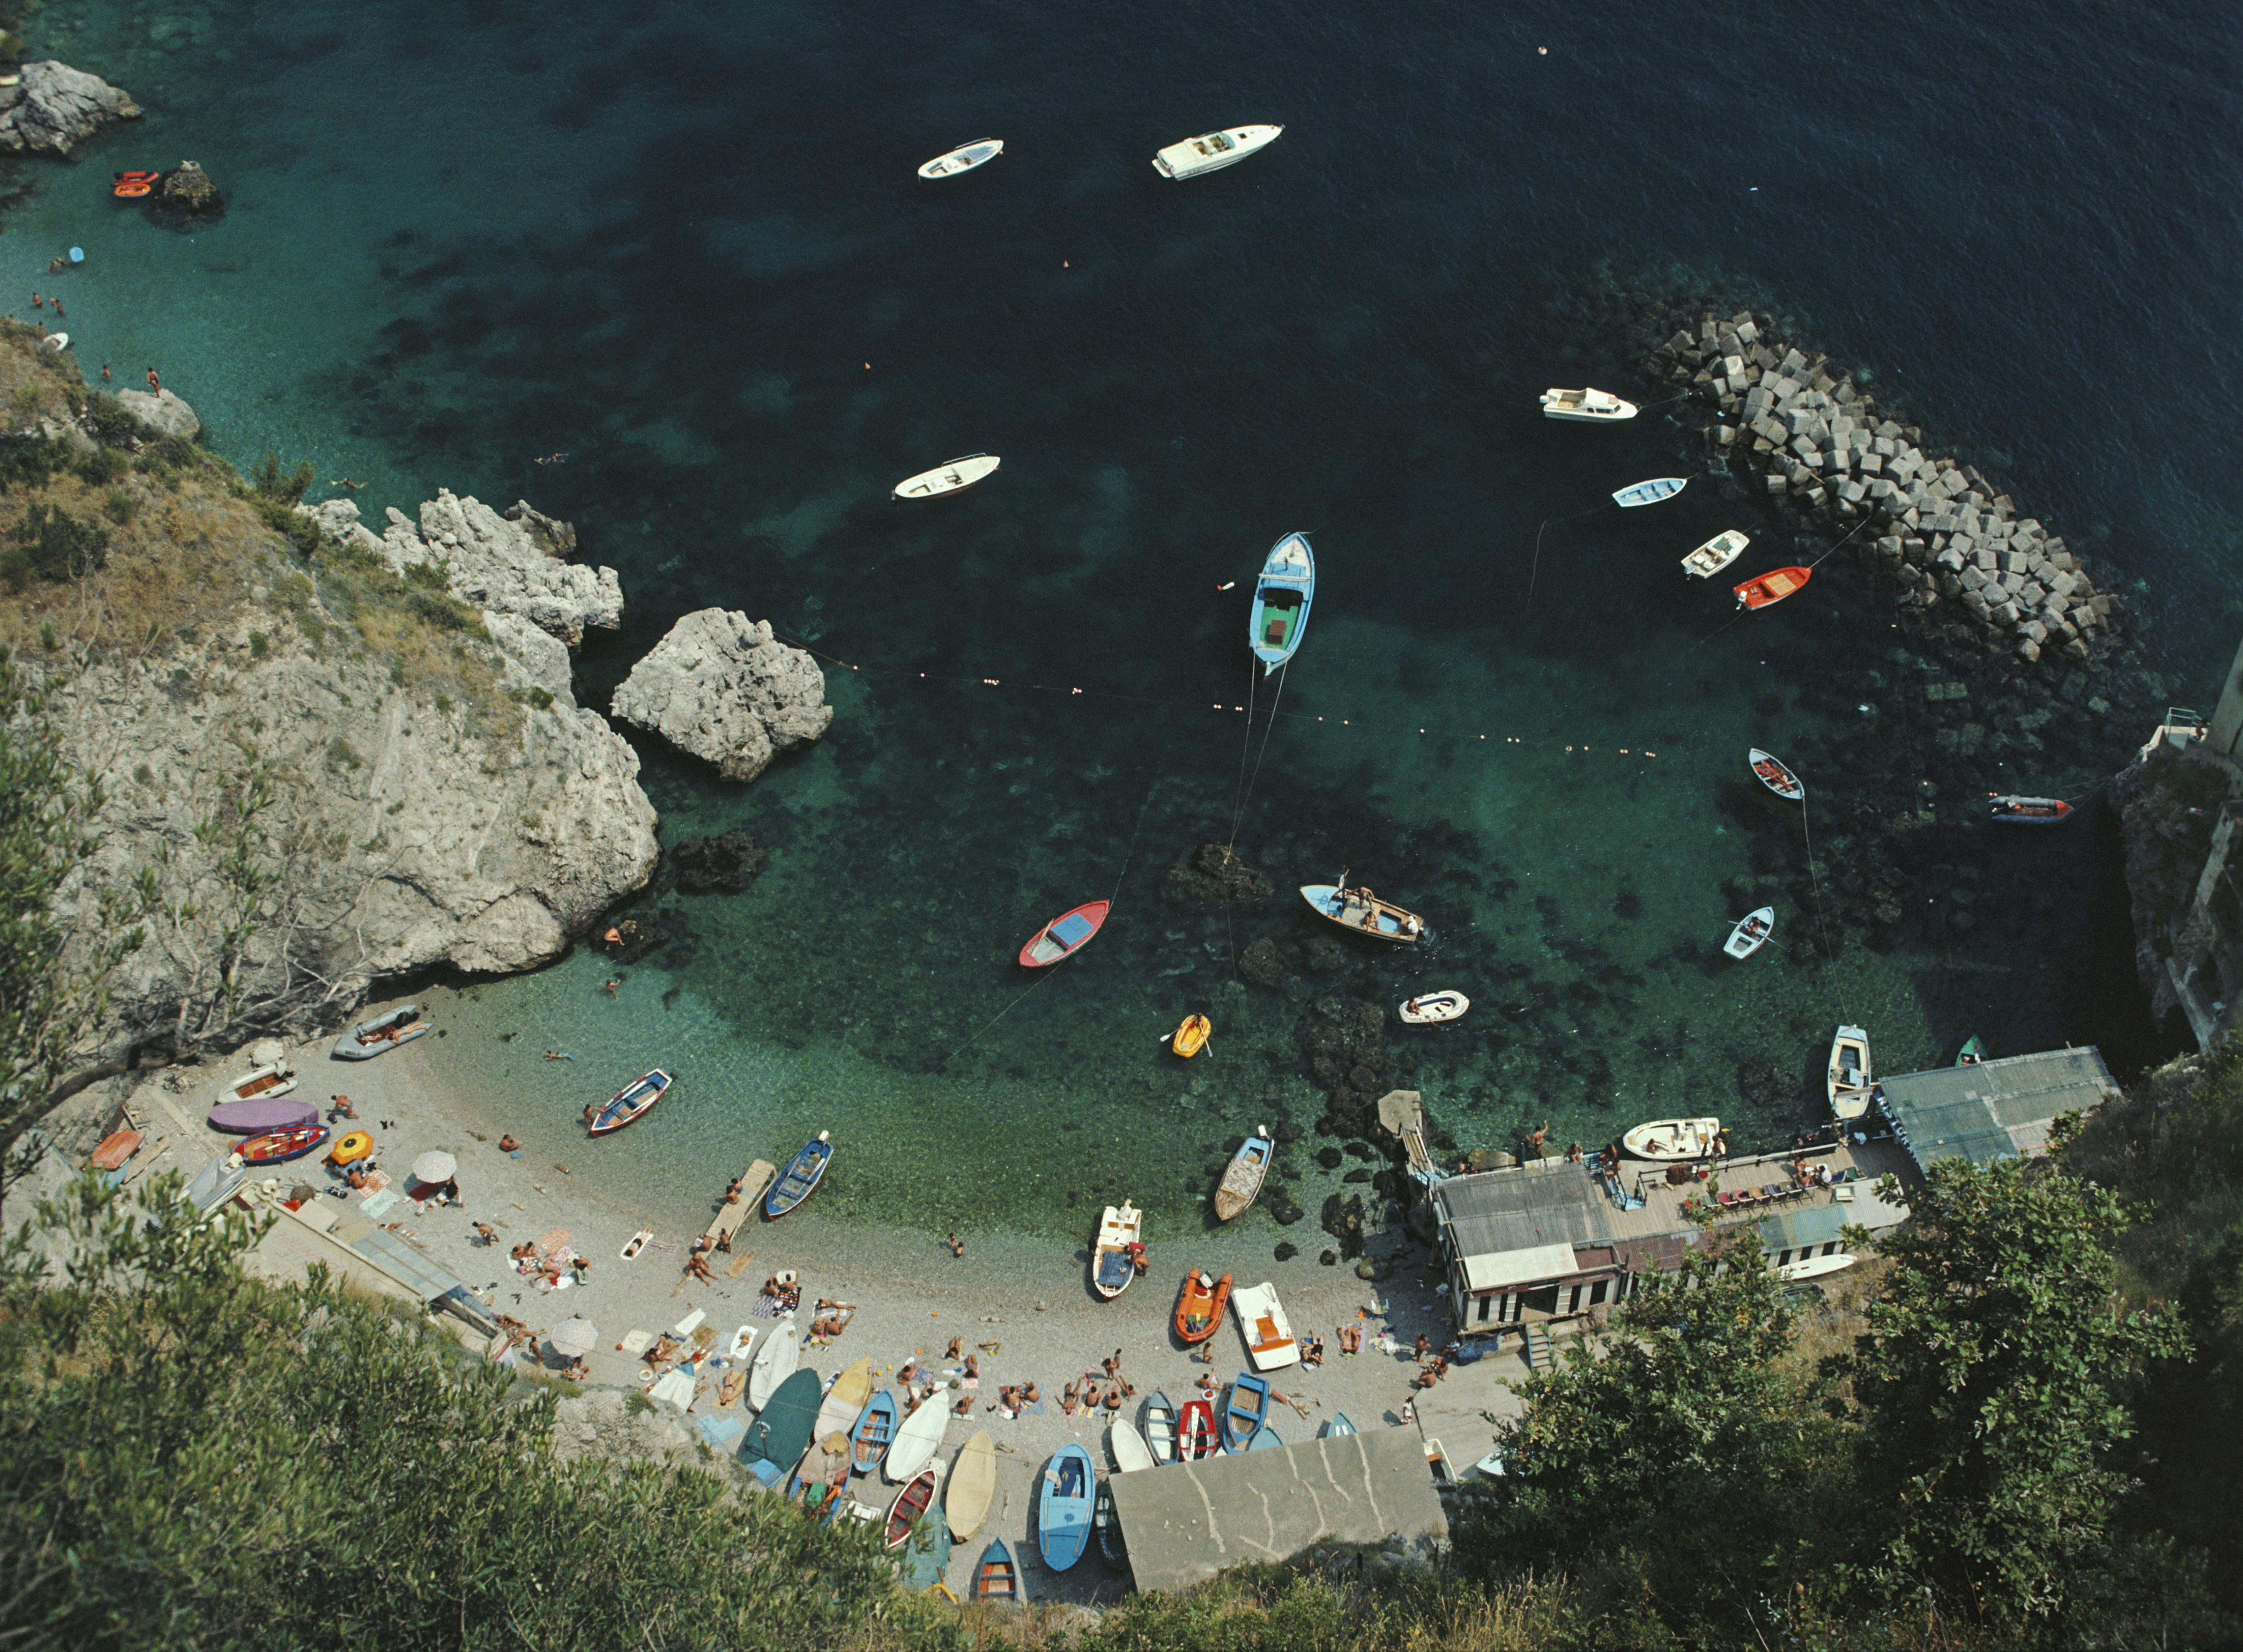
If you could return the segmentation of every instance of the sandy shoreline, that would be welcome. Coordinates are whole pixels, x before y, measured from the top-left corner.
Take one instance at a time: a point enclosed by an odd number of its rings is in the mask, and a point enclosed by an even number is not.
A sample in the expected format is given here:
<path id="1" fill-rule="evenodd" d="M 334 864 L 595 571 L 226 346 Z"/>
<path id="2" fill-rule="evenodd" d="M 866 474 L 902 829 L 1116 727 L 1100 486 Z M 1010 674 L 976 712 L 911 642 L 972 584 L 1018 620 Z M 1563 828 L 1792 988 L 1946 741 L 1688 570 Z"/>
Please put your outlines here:
<path id="1" fill-rule="evenodd" d="M 321 1105 L 345 1093 L 376 1140 L 375 1158 L 402 1188 L 416 1156 L 438 1148 L 455 1154 L 462 1205 L 428 1205 L 401 1199 L 377 1215 L 500 1310 L 523 1321 L 544 1341 L 564 1319 L 587 1317 L 600 1333 L 588 1363 L 589 1382 L 643 1392 L 641 1360 L 616 1348 L 629 1331 L 663 1332 L 698 1311 L 725 1346 L 738 1325 L 774 1326 L 749 1313 L 768 1274 L 796 1269 L 804 1290 L 803 1330 L 819 1298 L 854 1303 L 854 1320 L 829 1347 L 804 1349 L 802 1365 L 827 1377 L 866 1355 L 881 1386 L 914 1357 L 940 1380 L 952 1338 L 980 1360 L 973 1395 L 973 1415 L 950 1420 L 941 1461 L 985 1427 L 1000 1448 L 998 1492 L 984 1531 L 952 1555 L 953 1590 L 992 1534 L 1012 1545 L 1034 1598 L 1112 1599 L 1128 1584 L 1092 1554 L 1062 1578 L 1041 1568 L 1027 1520 L 1033 1474 L 1059 1446 L 1079 1441 L 1108 1470 L 1107 1416 L 1063 1415 L 1062 1390 L 1113 1355 L 1136 1392 L 1120 1414 L 1133 1422 L 1142 1397 L 1159 1390 L 1181 1404 L 1205 1372 L 1224 1383 L 1248 1364 L 1235 1321 L 1209 1341 L 1212 1364 L 1193 1362 L 1169 1327 L 1178 1284 L 1189 1265 L 1276 1284 L 1296 1332 L 1326 1337 L 1326 1363 L 1274 1373 L 1271 1422 L 1286 1442 L 1305 1440 L 1337 1410 L 1363 1429 L 1398 1427 L 1415 1365 L 1408 1353 L 1341 1355 L 1334 1333 L 1341 1325 L 1391 1326 L 1405 1347 L 1420 1331 L 1444 1343 L 1451 1333 L 1427 1255 L 1393 1234 L 1374 1236 L 1370 1253 L 1396 1258 L 1393 1277 L 1377 1286 L 1309 1257 L 1274 1263 L 1261 1232 L 1166 1238 L 1148 1221 L 1153 1269 L 1113 1303 L 1095 1299 L 1086 1284 L 1087 1239 L 1074 1242 L 1000 1232 L 966 1232 L 967 1255 L 953 1259 L 938 1234 L 818 1223 L 815 1200 L 779 1224 L 750 1217 L 708 1284 L 684 1273 L 685 1258 L 742 1165 L 711 1163 L 699 1208 L 621 1185 L 580 1131 L 526 1126 L 509 1098 L 461 1093 L 448 1075 L 447 1041 L 430 1036 L 366 1064 L 332 1061 L 326 1039 L 290 1048 L 301 1098 Z M 1478 1412 L 1508 1408 L 1501 1378 L 1522 1373 L 1516 1355 L 1498 1355 L 1458 1371 L 1418 1402 L 1423 1428 L 1461 1467 L 1485 1452 L 1492 1430 Z M 230 1068 L 219 1062 L 157 1075 L 135 1095 L 138 1111 L 195 1127 L 176 1131 L 167 1158 L 189 1175 L 226 1141 L 200 1121 Z M 586 1284 L 545 1291 L 512 1268 L 511 1247 L 558 1233 L 592 1263 Z M 1045 1408 L 1007 1421 L 994 1407 L 1000 1384 L 1037 1383 Z M 723 1409 L 711 1380 L 686 1417 L 751 1416 L 744 1403 Z M 327 1185 L 326 1168 L 314 1158 L 280 1168 L 283 1178 Z M 617 1254 L 643 1226 L 656 1238 L 635 1261 Z M 495 1143 L 511 1129 L 524 1145 L 509 1156 Z M 893 1494 L 857 1481 L 866 1503 Z M 498 1232 L 488 1246 L 475 1233 L 479 1220 Z M 661 1127 L 658 1110 L 636 1128 Z"/>

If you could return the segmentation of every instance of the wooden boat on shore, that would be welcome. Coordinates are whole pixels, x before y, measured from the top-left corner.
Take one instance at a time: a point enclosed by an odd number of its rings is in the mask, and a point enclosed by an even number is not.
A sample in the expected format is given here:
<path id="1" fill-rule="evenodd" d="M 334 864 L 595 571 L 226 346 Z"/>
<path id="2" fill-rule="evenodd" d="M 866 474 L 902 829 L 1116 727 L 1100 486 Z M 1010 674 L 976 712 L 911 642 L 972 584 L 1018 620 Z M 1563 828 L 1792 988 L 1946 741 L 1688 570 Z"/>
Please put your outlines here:
<path id="1" fill-rule="evenodd" d="M 1164 177 L 1179 182 L 1235 165 L 1274 142 L 1284 129 L 1281 124 L 1260 124 L 1214 131 L 1182 140 L 1158 150 L 1152 162 L 1155 170 Z"/>
<path id="2" fill-rule="evenodd" d="M 877 1467 L 887 1449 L 895 1430 L 898 1407 L 892 1394 L 884 1388 L 867 1401 L 852 1429 L 852 1473 L 862 1475 Z"/>
<path id="3" fill-rule="evenodd" d="M 1703 1117 L 1692 1118 L 1659 1120 L 1639 1125 L 1624 1132 L 1620 1141 L 1624 1152 L 1636 1158 L 1664 1162 L 1694 1162 L 1726 1153 L 1720 1118 Z"/>
<path id="4" fill-rule="evenodd" d="M 299 1077 L 284 1060 L 259 1066 L 228 1081 L 219 1105 L 283 1097 L 295 1090 Z"/>
<path id="5" fill-rule="evenodd" d="M 1863 1028 L 1842 1024 L 1837 1029 L 1831 1049 L 1827 1090 L 1833 1114 L 1841 1120 L 1860 1118 L 1869 1108 L 1873 1082 L 1868 1035 Z"/>
<path id="6" fill-rule="evenodd" d="M 1257 1125 L 1254 1134 L 1245 1138 L 1227 1167 L 1213 1199 L 1214 1212 L 1219 1221 L 1229 1221 L 1253 1205 L 1266 1175 L 1274 1146 L 1265 1127 Z"/>
<path id="7" fill-rule="evenodd" d="M 885 1527 L 886 1546 L 892 1550 L 901 1546 L 933 1504 L 939 1477 L 934 1467 L 923 1468 L 899 1489 L 888 1511 Z"/>
<path id="8" fill-rule="evenodd" d="M 1095 1484 L 1095 1467 L 1085 1448 L 1072 1441 L 1055 1453 L 1043 1469 L 1037 1518 L 1039 1548 L 1046 1564 L 1054 1571 L 1067 1571 L 1079 1561 L 1088 1539 Z"/>
<path id="9" fill-rule="evenodd" d="M 1093 1511 L 1093 1528 L 1101 1556 L 1108 1565 L 1117 1570 L 1126 1570 L 1128 1567 L 1127 1551 L 1115 1508 L 1111 1480 L 1099 1482 Z"/>
<path id="10" fill-rule="evenodd" d="M 996 472 L 1001 462 L 1000 456 L 979 453 L 950 461 L 899 481 L 892 490 L 892 498 L 896 500 L 927 499 L 953 494 L 975 484 Z"/>
<path id="11" fill-rule="evenodd" d="M 1957 1066 L 1977 1064 L 1984 1062 L 1987 1058 L 1986 1049 L 1980 1038 L 1974 1034 L 1967 1040 L 1959 1051 L 1956 1063 Z"/>
<path id="12" fill-rule="evenodd" d="M 1250 1451 L 1279 1448 L 1283 1445 L 1282 1439 L 1275 1427 L 1265 1424 L 1256 1432 L 1246 1448 Z"/>
<path id="13" fill-rule="evenodd" d="M 2061 823 L 2074 812 L 2073 806 L 2065 800 L 2044 797 L 1990 794 L 1990 817 L 1997 823 L 2031 826 L 2047 826 Z"/>
<path id="14" fill-rule="evenodd" d="M 211 1126 L 226 1133 L 248 1136 L 315 1123 L 318 1117 L 317 1108 L 308 1102 L 267 1095 L 250 1100 L 221 1102 L 212 1109 L 206 1118 Z"/>
<path id="15" fill-rule="evenodd" d="M 1753 773 L 1771 791 L 1786 801 L 1799 802 L 1805 800 L 1804 786 L 1788 767 L 1771 754 L 1756 748 L 1748 749 L 1748 762 Z"/>
<path id="16" fill-rule="evenodd" d="M 738 1455 L 765 1486 L 777 1486 L 788 1466 L 798 1462 L 809 1445 L 822 1397 L 822 1386 L 816 1372 L 795 1368 L 771 1390 L 744 1435 Z M 792 1337 L 782 1339 L 791 1345 Z"/>
<path id="17" fill-rule="evenodd" d="M 1186 1274 L 1175 1313 L 1175 1329 L 1179 1339 L 1188 1345 L 1200 1343 L 1209 1338 L 1219 1326 L 1230 1293 L 1234 1277 L 1227 1272 L 1218 1281 L 1202 1270 L 1195 1269 Z"/>
<path id="18" fill-rule="evenodd" d="M 1803 1256 L 1788 1263 L 1779 1266 L 1775 1270 L 1780 1279 L 1788 1283 L 1809 1280 L 1837 1273 L 1853 1266 L 1858 1259 L 1851 1252 L 1839 1252 L 1825 1256 Z"/>
<path id="19" fill-rule="evenodd" d="M 1271 548 L 1259 574 L 1249 612 L 1249 645 L 1256 658 L 1261 661 L 1265 677 L 1288 662 L 1300 646 L 1313 600 L 1316 576 L 1313 558 L 1307 534 L 1294 531 L 1283 537 Z"/>
<path id="20" fill-rule="evenodd" d="M 1741 608 L 1758 610 L 1781 601 L 1803 588 L 1811 577 L 1811 568 L 1795 566 L 1774 570 L 1739 583 L 1732 588 Z"/>
<path id="21" fill-rule="evenodd" d="M 1120 1207 L 1109 1206 L 1104 1208 L 1091 1260 L 1092 1286 L 1101 1298 L 1110 1300 L 1121 1294 L 1137 1276 L 1136 1259 L 1142 1252 L 1142 1213 L 1126 1199 Z"/>
<path id="22" fill-rule="evenodd" d="M 1749 536 L 1734 529 L 1725 531 L 1702 544 L 1681 560 L 1687 577 L 1710 578 L 1729 567 L 1749 544 Z"/>
<path id="23" fill-rule="evenodd" d="M 1202 1397 L 1187 1401 L 1177 1418 L 1175 1444 L 1178 1459 L 1185 1463 L 1211 1457 L 1220 1449 L 1220 1437 L 1212 1402 Z"/>
<path id="24" fill-rule="evenodd" d="M 654 1069 L 611 1097 L 594 1115 L 588 1127 L 589 1135 L 595 1138 L 620 1130 L 646 1114 L 665 1094 L 673 1083 L 670 1074 Z"/>
<path id="25" fill-rule="evenodd" d="M 1320 1427 L 1318 1438 L 1328 1439 L 1356 1434 L 1358 1431 L 1344 1412 L 1336 1411 Z"/>
<path id="26" fill-rule="evenodd" d="M 1178 1416 L 1164 1393 L 1156 1392 L 1144 1401 L 1140 1410 L 1139 1428 L 1155 1466 L 1163 1466 L 1176 1461 L 1178 1447 Z"/>
<path id="27" fill-rule="evenodd" d="M 1193 1014 L 1185 1017 L 1170 1041 L 1173 1052 L 1182 1058 L 1189 1058 L 1199 1053 L 1206 1045 L 1211 1032 L 1211 1023 L 1205 1015 Z"/>
<path id="28" fill-rule="evenodd" d="M 963 144 L 920 165 L 916 173 L 922 179 L 935 180 L 955 177 L 978 167 L 1002 154 L 1005 148 L 1001 140 L 990 138 Z"/>
<path id="29" fill-rule="evenodd" d="M 1637 406 L 1609 393 L 1593 388 L 1573 389 L 1552 388 L 1542 393 L 1539 400 L 1545 418 L 1577 422 L 1614 423 L 1633 419 L 1639 411 Z"/>
<path id="30" fill-rule="evenodd" d="M 1047 967 L 1072 956 L 1099 931 L 1110 910 L 1110 901 L 1099 900 L 1087 903 L 1060 916 L 1043 927 L 1020 950 L 1019 961 L 1023 967 Z"/>
<path id="31" fill-rule="evenodd" d="M 849 1473 L 850 1454 L 847 1436 L 839 1429 L 821 1434 L 813 1428 L 813 1439 L 798 1462 L 785 1490 L 790 1498 L 810 1493 L 813 1501 L 822 1505 L 828 1492 L 845 1483 Z"/>
<path id="32" fill-rule="evenodd" d="M 1650 480 L 1617 490 L 1612 494 L 1615 502 L 1623 507 L 1635 507 L 1661 501 L 1677 495 L 1686 487 L 1688 478 L 1668 478 Z"/>
<path id="33" fill-rule="evenodd" d="M 949 1531 L 957 1541 L 966 1541 L 981 1527 L 995 1492 L 996 1457 L 994 1444 L 986 1429 L 976 1432 L 953 1460 L 945 1490 L 944 1516 Z"/>
<path id="34" fill-rule="evenodd" d="M 1391 942 L 1415 944 L 1425 932 L 1423 919 L 1398 905 L 1377 897 L 1368 887 L 1348 888 L 1341 884 L 1299 886 L 1302 897 L 1318 914 L 1353 932 Z"/>
<path id="35" fill-rule="evenodd" d="M 1756 910 L 1737 923 L 1723 946 L 1723 950 L 1731 957 L 1740 959 L 1747 958 L 1761 948 L 1771 936 L 1775 915 L 1772 906 L 1765 906 Z"/>
<path id="36" fill-rule="evenodd" d="M 330 1131 L 319 1124 L 307 1124 L 253 1137 L 241 1143 L 234 1151 L 247 1165 L 272 1165 L 293 1160 L 316 1151 L 329 1139 Z"/>
<path id="37" fill-rule="evenodd" d="M 950 1414 L 947 1403 L 938 1396 L 921 1400 L 903 1420 L 881 1464 L 884 1477 L 891 1482 L 901 1482 L 916 1474 L 932 1460 L 940 1447 Z"/>
<path id="38" fill-rule="evenodd" d="M 1267 1418 L 1270 1387 L 1265 1379 L 1249 1373 L 1240 1373 L 1231 1385 L 1223 1411 L 1223 1427 L 1224 1445 L 1235 1454 L 1248 1448 Z"/>
<path id="39" fill-rule="evenodd" d="M 813 1435 L 820 1440 L 833 1433 L 850 1437 L 869 1401 L 872 1386 L 870 1356 L 859 1359 L 839 1373 L 824 1395 Z"/>
<path id="40" fill-rule="evenodd" d="M 1398 1016 L 1404 1023 L 1412 1024 L 1433 1024 L 1453 1021 L 1461 1017 L 1470 1008 L 1470 999 L 1459 991 L 1440 990 L 1411 997 L 1399 1006 Z"/>
<path id="41" fill-rule="evenodd" d="M 331 1046 L 331 1058 L 348 1060 L 369 1060 L 432 1031 L 429 1024 L 419 1018 L 418 1006 L 408 1004 L 352 1028 L 338 1037 Z"/>
<path id="42" fill-rule="evenodd" d="M 752 1360 L 748 1395 L 750 1404 L 760 1412 L 779 1387 L 796 1373 L 800 1354 L 800 1343 L 791 1315 L 782 1318 L 766 1336 L 764 1346 Z"/>
<path id="43" fill-rule="evenodd" d="M 993 1540 L 977 1565 L 974 1577 L 968 1586 L 970 1601 L 1018 1604 L 1024 1600 L 1017 1566 L 1002 1540 Z"/>
<path id="44" fill-rule="evenodd" d="M 1251 1362 L 1256 1371 L 1264 1372 L 1298 1364 L 1300 1350 L 1273 1285 L 1266 1281 L 1258 1286 L 1241 1287 L 1233 1293 L 1233 1308 L 1240 1324 Z"/>
<path id="45" fill-rule="evenodd" d="M 830 1132 L 822 1132 L 796 1153 L 765 1198 L 764 1211 L 766 1220 L 776 1220 L 798 1207 L 817 1187 L 829 1166 L 833 1151 L 829 1138 Z"/>
<path id="46" fill-rule="evenodd" d="M 1108 1445 L 1116 1472 L 1127 1474 L 1153 1468 L 1157 1465 L 1144 1439 L 1136 1429 L 1117 1417 L 1108 1427 Z"/>

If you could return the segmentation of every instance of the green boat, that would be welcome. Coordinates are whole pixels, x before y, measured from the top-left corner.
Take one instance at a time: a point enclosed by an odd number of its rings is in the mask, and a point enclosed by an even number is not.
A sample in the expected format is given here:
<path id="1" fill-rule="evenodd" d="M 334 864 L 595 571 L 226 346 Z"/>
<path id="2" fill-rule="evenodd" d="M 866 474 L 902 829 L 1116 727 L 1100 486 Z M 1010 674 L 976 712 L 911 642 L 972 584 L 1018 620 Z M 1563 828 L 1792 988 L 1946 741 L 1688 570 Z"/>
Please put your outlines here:
<path id="1" fill-rule="evenodd" d="M 1980 1038 L 1974 1034 L 1967 1040 L 1959 1051 L 1956 1064 L 1959 1066 L 1977 1064 L 1986 1060 L 1986 1050 Z"/>

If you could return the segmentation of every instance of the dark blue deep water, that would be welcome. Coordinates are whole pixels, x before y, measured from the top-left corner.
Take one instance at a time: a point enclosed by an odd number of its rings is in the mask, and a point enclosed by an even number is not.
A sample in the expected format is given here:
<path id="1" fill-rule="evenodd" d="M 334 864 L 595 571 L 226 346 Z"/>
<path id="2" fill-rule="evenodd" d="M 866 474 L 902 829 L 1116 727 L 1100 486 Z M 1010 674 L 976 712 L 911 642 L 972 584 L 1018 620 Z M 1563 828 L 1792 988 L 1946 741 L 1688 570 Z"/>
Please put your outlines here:
<path id="1" fill-rule="evenodd" d="M 1325 1116 L 1334 1027 L 1358 1000 L 1388 1010 L 1381 1038 L 1345 1051 L 1337 1082 L 1417 1085 L 1457 1145 L 1509 1146 L 1529 1123 L 1593 1142 L 1671 1110 L 1717 1112 L 1761 1138 L 1814 1119 L 1831 1024 L 1862 1021 L 1889 1071 L 1944 1061 L 1974 1031 L 2001 1052 L 2091 1039 L 2125 1067 L 2163 1049 L 2133 985 L 2112 823 L 2095 807 L 2060 833 L 1995 835 L 1970 805 L 1989 789 L 2091 795 L 2168 702 L 2209 700 L 2243 621 L 2236 514 L 2240 120 L 2233 19 L 2179 6 L 1893 4 L 1775 15 L 1729 7 L 948 6 L 150 4 L 47 9 L 34 44 L 131 88 L 149 116 L 95 143 L 6 220 L 0 267 L 27 296 L 55 249 L 84 244 L 69 317 L 86 369 L 158 366 L 239 462 L 271 450 L 363 481 L 368 515 L 451 489 L 569 516 L 631 600 L 626 631 L 586 647 L 579 695 L 593 705 L 682 611 L 739 608 L 825 654 L 837 722 L 819 749 L 742 790 L 643 744 L 665 839 L 741 824 L 773 854 L 748 895 L 645 902 L 675 938 L 606 1000 L 599 958 L 474 991 L 448 1052 L 494 1085 L 530 1083 L 535 1050 L 569 1043 L 588 1094 L 658 1060 L 688 1082 L 612 1158 L 679 1186 L 826 1127 L 847 1147 L 825 1212 L 949 1222 L 978 1207 L 1041 1226 L 1122 1192 L 1177 1220 L 1243 1129 Z M 1682 584 L 1674 559 L 1730 525 L 1782 561 L 1812 560 L 1833 538 L 1714 474 L 1654 511 L 1594 510 L 1615 486 L 1701 468 L 1698 418 L 1669 405 L 1613 431 L 1544 422 L 1536 393 L 1584 381 L 1657 404 L 1627 319 L 1700 294 L 1774 314 L 2085 550 L 2138 616 L 2128 646 L 2091 677 L 1937 660 L 1896 623 L 1889 586 L 1842 553 L 1796 601 L 1730 628 L 1727 592 Z M 1169 898 L 1166 876 L 1197 843 L 1230 836 L 1248 718 L 1243 588 L 1267 546 L 1294 527 L 1313 534 L 1323 582 L 1236 838 L 1279 893 L 1236 909 Z M 1431 919 L 1425 956 L 1318 952 L 1291 887 L 1350 869 Z M 111 171 L 199 158 L 232 199 L 224 221 L 181 232 L 107 198 Z M 1239 168 L 1178 185 L 1153 173 L 1152 151 L 1196 131 L 1282 121 L 1283 138 Z M 1108 931 L 1027 1000 L 1011 954 L 1043 919 L 1110 893 Z M 897 478 L 982 449 L 1005 456 L 995 480 L 938 507 L 891 507 Z M 1744 772 L 1748 744 L 1782 749 L 1809 780 L 1815 850 Z M 1428 985 L 1474 997 L 1459 1027 L 1404 1038 L 1391 1005 Z M 1745 967 L 1717 960 L 1728 922 L 1765 899 L 1779 908 L 1778 941 Z M 916 164 L 983 135 L 1007 153 L 965 179 L 923 185 Z M 1303 1205 L 1338 1188 L 1312 1132 L 1280 1161 Z M 1977 737 L 1943 742 L 1924 688 L 1967 680 Z M 1212 1052 L 1186 1066 L 1154 1042 L 1189 1009 L 1215 1017 Z M 1234 960 L 1267 937 L 1293 978 L 1249 988 Z"/>

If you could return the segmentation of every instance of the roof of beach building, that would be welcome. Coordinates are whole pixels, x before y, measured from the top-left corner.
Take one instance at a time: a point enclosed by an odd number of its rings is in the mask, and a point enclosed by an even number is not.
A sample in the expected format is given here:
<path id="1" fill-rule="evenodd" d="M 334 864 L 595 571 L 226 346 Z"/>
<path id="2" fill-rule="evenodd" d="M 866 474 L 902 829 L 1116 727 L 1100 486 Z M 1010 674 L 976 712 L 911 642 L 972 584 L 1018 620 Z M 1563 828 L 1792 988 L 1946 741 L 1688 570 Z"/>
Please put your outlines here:
<path id="1" fill-rule="evenodd" d="M 1881 1078 L 1884 1111 L 1918 1167 L 1959 1156 L 1983 1168 L 2000 1159 L 2034 1157 L 2045 1151 L 2053 1119 L 2066 1112 L 2089 1111 L 2119 1091 L 2097 1047 L 2085 1045 Z"/>

